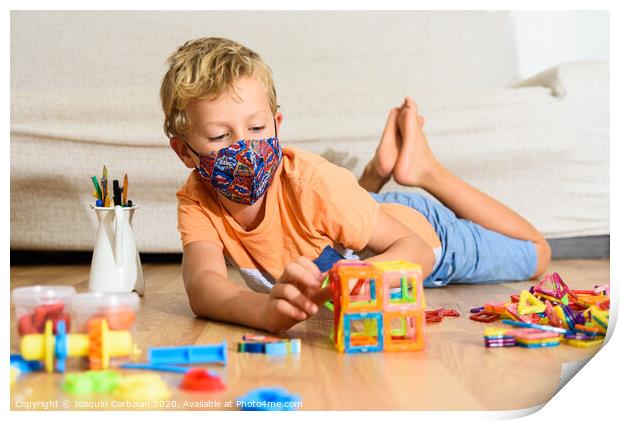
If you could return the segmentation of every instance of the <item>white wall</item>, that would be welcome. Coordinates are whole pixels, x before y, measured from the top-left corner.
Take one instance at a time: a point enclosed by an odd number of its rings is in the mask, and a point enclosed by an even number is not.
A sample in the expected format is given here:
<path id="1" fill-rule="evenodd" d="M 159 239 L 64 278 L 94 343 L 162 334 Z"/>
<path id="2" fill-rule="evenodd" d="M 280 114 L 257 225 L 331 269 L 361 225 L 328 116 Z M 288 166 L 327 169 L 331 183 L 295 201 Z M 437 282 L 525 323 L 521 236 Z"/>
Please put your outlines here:
<path id="1" fill-rule="evenodd" d="M 609 61 L 609 13 L 605 11 L 514 11 L 510 13 L 514 21 L 521 76 L 526 78 L 548 68 L 563 62 L 571 61 L 594 60 Z"/>

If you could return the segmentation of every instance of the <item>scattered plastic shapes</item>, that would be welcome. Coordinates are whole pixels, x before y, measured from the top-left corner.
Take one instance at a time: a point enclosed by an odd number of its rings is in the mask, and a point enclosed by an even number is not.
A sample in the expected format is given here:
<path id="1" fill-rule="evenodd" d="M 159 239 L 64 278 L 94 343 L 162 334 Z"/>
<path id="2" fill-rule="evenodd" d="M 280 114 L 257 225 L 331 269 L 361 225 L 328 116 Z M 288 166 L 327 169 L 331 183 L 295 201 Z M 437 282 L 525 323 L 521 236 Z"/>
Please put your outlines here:
<path id="1" fill-rule="evenodd" d="M 516 345 L 528 348 L 538 348 L 559 346 L 560 340 L 571 346 L 588 347 L 601 345 L 607 330 L 609 315 L 609 285 L 597 286 L 592 290 L 570 290 L 556 272 L 545 276 L 539 283 L 527 290 L 522 291 L 519 295 L 512 294 L 510 303 L 487 303 L 481 308 L 472 309 L 470 319 L 487 323 L 502 318 L 503 323 L 516 327 L 512 332 Z M 500 330 L 492 331 L 485 327 L 484 341 L 487 347 L 513 346 L 510 335 Z"/>
<path id="2" fill-rule="evenodd" d="M 441 322 L 444 317 L 460 317 L 460 313 L 457 310 L 451 309 L 438 308 L 440 309 L 425 311 L 425 318 L 426 323 L 432 323 Z"/>

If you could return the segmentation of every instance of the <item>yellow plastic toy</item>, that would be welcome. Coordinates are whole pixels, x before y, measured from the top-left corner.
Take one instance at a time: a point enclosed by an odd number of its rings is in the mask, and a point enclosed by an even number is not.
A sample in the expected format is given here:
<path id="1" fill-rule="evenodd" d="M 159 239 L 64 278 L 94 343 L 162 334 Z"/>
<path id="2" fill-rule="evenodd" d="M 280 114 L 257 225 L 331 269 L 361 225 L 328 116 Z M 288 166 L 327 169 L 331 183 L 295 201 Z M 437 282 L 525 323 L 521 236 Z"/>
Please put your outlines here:
<path id="1" fill-rule="evenodd" d="M 597 325 L 606 330 L 607 330 L 608 326 L 609 316 L 609 311 L 605 311 L 600 309 L 594 305 L 589 308 L 590 316 L 592 320 L 592 324 Z"/>
<path id="2" fill-rule="evenodd" d="M 569 339 L 565 341 L 569 345 L 576 347 L 585 348 L 598 346 L 603 344 L 604 340 L 605 339 L 587 340 L 583 340 Z"/>
<path id="3" fill-rule="evenodd" d="M 16 381 L 20 374 L 21 373 L 19 369 L 13 366 L 11 366 L 10 369 L 10 385 L 12 386 Z"/>
<path id="4" fill-rule="evenodd" d="M 334 313 L 334 343 L 338 351 L 351 353 L 364 352 L 420 350 L 424 348 L 425 302 L 422 285 L 421 266 L 404 261 L 376 262 L 371 263 L 355 261 L 338 261 L 329 272 L 329 283 L 332 294 Z M 400 287 L 396 292 L 390 289 Z"/>
<path id="5" fill-rule="evenodd" d="M 170 398 L 171 392 L 167 385 L 158 374 L 151 373 L 146 374 L 140 374 L 125 376 L 120 379 L 114 392 L 114 395 L 117 399 L 131 401 L 155 401 L 164 400 Z"/>
<path id="6" fill-rule="evenodd" d="M 109 368 L 111 359 L 115 357 L 131 357 L 135 359 L 141 352 L 133 342 L 131 333 L 127 331 L 110 331 L 106 318 L 97 318 L 89 321 L 88 334 L 66 334 L 64 322 L 60 322 L 57 327 L 57 335 L 53 336 L 53 321 L 47 320 L 43 334 L 30 334 L 22 336 L 20 344 L 20 351 L 23 358 L 28 361 L 43 361 L 46 372 L 50 373 L 54 371 L 64 372 L 67 357 L 88 357 L 91 369 L 97 370 Z"/>
<path id="7" fill-rule="evenodd" d="M 540 313 L 546 311 L 546 305 L 533 295 L 527 290 L 523 290 L 521 293 L 518 305 L 518 314 L 525 315 L 535 313 Z"/>

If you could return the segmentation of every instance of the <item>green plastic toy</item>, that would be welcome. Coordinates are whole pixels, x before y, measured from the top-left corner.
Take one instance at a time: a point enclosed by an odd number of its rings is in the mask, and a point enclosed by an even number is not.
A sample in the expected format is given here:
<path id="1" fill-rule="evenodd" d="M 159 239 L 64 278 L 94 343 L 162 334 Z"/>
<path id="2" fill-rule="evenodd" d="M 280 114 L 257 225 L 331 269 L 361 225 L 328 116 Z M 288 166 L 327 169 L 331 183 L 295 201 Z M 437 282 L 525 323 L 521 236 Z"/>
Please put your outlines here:
<path id="1" fill-rule="evenodd" d="M 121 376 L 117 372 L 109 370 L 104 370 L 102 371 L 88 371 L 84 373 L 71 373 L 66 375 L 62 387 L 64 391 L 70 394 L 78 395 L 94 393 L 111 393 L 117 386 Z"/>

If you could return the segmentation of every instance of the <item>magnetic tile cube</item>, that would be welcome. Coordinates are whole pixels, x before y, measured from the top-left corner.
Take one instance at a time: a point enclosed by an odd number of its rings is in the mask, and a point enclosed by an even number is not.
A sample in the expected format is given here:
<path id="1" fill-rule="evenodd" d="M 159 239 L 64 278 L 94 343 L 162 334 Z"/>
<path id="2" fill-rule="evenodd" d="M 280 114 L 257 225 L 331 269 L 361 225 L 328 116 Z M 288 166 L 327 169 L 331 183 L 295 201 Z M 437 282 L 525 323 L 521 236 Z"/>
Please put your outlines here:
<path id="1" fill-rule="evenodd" d="M 332 295 L 334 314 L 334 329 L 333 337 L 336 348 L 339 352 L 353 353 L 387 351 L 408 351 L 424 349 L 425 310 L 421 266 L 404 261 L 380 262 L 338 261 L 329 272 L 329 284 Z"/>

